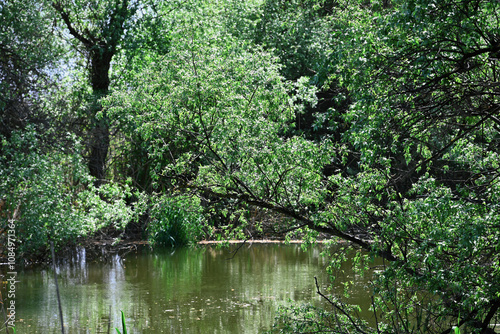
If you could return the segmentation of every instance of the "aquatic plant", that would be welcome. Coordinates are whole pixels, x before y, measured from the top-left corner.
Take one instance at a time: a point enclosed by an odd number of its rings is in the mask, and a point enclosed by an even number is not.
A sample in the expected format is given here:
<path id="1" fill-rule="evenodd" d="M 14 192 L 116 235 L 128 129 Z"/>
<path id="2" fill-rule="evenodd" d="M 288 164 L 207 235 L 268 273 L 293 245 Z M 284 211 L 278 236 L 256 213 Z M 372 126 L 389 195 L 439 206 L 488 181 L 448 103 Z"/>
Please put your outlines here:
<path id="1" fill-rule="evenodd" d="M 201 214 L 201 206 L 199 211 L 193 210 L 193 207 L 200 207 L 193 203 L 193 199 L 187 197 L 173 198 L 164 197 L 159 199 L 153 206 L 150 212 L 150 222 L 148 228 L 148 237 L 149 241 L 152 246 L 157 246 L 176 247 L 185 245 L 198 240 L 202 234 L 203 218 Z"/>
<path id="2" fill-rule="evenodd" d="M 126 324 L 125 319 L 124 312 L 122 311 L 121 310 L 122 326 L 123 334 L 128 334 L 127 333 Z M 118 329 L 119 328 L 115 328 L 115 329 L 118 334 L 122 334 Z"/>

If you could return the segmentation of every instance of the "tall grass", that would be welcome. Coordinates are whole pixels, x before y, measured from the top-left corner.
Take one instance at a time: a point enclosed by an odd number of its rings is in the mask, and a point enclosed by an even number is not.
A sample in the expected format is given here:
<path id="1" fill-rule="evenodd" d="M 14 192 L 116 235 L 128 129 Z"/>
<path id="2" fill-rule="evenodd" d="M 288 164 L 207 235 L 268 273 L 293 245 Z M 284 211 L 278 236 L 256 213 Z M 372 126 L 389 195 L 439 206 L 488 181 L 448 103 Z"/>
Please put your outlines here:
<path id="1" fill-rule="evenodd" d="M 198 241 L 202 233 L 204 219 L 201 213 L 201 207 L 190 198 L 161 198 L 152 208 L 150 214 L 150 222 L 148 228 L 148 240 L 152 246 L 177 247 Z"/>

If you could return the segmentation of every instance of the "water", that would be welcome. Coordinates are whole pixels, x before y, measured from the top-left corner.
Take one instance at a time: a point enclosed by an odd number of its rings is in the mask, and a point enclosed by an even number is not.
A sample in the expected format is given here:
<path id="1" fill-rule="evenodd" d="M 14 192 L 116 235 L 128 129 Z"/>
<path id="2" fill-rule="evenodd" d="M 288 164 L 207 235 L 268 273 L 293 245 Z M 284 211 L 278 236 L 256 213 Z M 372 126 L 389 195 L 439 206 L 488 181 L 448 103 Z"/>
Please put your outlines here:
<path id="1" fill-rule="evenodd" d="M 279 304 L 310 302 L 320 305 L 326 304 L 316 292 L 314 277 L 318 278 L 322 289 L 326 289 L 328 282 L 325 270 L 326 260 L 320 255 L 321 247 L 317 246 L 304 252 L 299 245 L 255 244 L 242 246 L 236 254 L 230 252 L 239 246 L 234 245 L 229 249 L 217 249 L 213 245 L 194 249 L 190 248 L 152 253 L 146 250 L 130 253 L 124 257 L 112 256 L 106 261 L 90 262 L 86 261 L 85 251 L 81 251 L 69 261 L 59 264 L 57 269 L 66 333 L 108 333 L 109 315 L 111 322 L 111 333 L 116 333 L 115 326 L 121 330 L 121 310 L 125 313 L 128 333 L 258 333 L 271 327 Z M 16 319 L 17 333 L 60 333 L 56 292 L 52 269 L 33 269 L 18 273 L 16 296 Z"/>

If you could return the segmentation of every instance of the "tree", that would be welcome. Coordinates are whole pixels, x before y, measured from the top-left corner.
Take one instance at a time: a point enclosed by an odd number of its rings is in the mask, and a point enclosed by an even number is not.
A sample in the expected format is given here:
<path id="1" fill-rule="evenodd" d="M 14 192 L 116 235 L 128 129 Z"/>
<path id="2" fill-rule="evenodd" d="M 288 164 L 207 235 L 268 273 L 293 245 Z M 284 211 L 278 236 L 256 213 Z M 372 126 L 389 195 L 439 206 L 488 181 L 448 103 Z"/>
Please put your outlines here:
<path id="1" fill-rule="evenodd" d="M 344 63 L 339 63 L 335 76 L 348 90 L 355 103 L 343 118 L 351 127 L 343 139 L 353 144 L 359 155 L 359 172 L 348 178 L 332 178 L 334 212 L 347 229 L 356 230 L 368 242 L 366 246 L 391 262 L 377 283 L 384 311 L 391 315 L 392 331 L 402 331 L 439 332 L 451 331 L 452 325 L 463 325 L 486 333 L 500 306 L 498 256 L 498 175 L 499 131 L 498 68 L 498 3 L 483 1 L 394 1 L 394 9 L 358 11 L 358 19 L 347 24 L 341 35 L 350 37 L 338 53 L 344 56 Z M 402 308 L 398 298 L 403 298 L 417 301 Z M 426 301 L 418 291 L 427 291 L 432 296 Z M 351 22 L 353 16 L 351 11 L 344 22 Z M 403 320 L 408 317 L 414 319 L 405 325 Z"/>
<path id="2" fill-rule="evenodd" d="M 313 77 L 313 80 L 320 88 L 327 78 L 328 69 L 331 59 L 330 54 L 333 50 L 334 42 L 332 31 L 331 12 L 334 6 L 333 1 L 325 0 L 297 0 L 293 1 L 267 0 L 262 3 L 263 11 L 262 16 L 254 30 L 254 41 L 268 49 L 272 49 L 281 60 L 283 67 L 281 71 L 287 79 L 296 80 L 302 76 Z"/>
<path id="3" fill-rule="evenodd" d="M 77 45 L 82 46 L 81 50 L 89 62 L 88 72 L 94 101 L 89 114 L 91 122 L 89 149 L 90 153 L 88 165 L 91 175 L 97 178 L 97 183 L 100 184 L 105 177 L 105 168 L 110 142 L 109 120 L 105 112 L 103 114 L 99 100 L 109 93 L 110 83 L 110 70 L 113 58 L 118 51 L 125 32 L 129 26 L 129 21 L 135 12 L 138 4 L 131 4 L 128 0 L 102 1 L 61 1 L 52 1 L 52 6 L 63 21 L 70 34 L 74 39 Z"/>
<path id="4" fill-rule="evenodd" d="M 171 49 L 168 55 L 154 61 L 141 72 L 135 74 L 133 89 L 115 93 L 110 99 L 110 114 L 124 133 L 140 137 L 141 143 L 146 149 L 152 166 L 151 173 L 158 189 L 171 192 L 193 187 L 195 179 L 197 189 L 202 193 L 206 184 L 228 183 L 221 176 L 228 177 L 256 159 L 260 168 L 277 169 L 286 165 L 287 161 L 276 161 L 269 165 L 274 152 L 281 149 L 294 150 L 292 143 L 284 141 L 279 137 L 297 106 L 290 105 L 288 91 L 299 87 L 288 86 L 281 80 L 274 57 L 258 48 L 254 49 L 231 33 L 226 27 L 224 6 L 216 6 L 208 2 L 194 10 L 188 6 L 176 10 L 171 19 L 177 28 L 172 32 Z M 257 182 L 270 183 L 262 174 Z M 212 196 L 210 187 L 203 196 Z M 258 145 L 262 145 L 263 150 L 259 153 Z M 253 142 L 259 135 L 262 140 Z M 242 175 L 245 179 L 254 175 Z"/>
<path id="5" fill-rule="evenodd" d="M 341 128 L 336 125 L 342 121 L 338 116 L 345 111 L 349 103 L 349 97 L 346 90 L 333 81 L 330 74 L 336 61 L 336 55 L 334 51 L 339 43 L 337 33 L 340 25 L 333 12 L 342 7 L 336 2 L 328 0 L 299 0 L 293 1 L 269 0 L 262 4 L 262 15 L 253 32 L 254 42 L 279 56 L 282 67 L 280 71 L 287 80 L 308 82 L 309 89 L 317 91 L 314 103 L 306 103 L 306 108 L 299 110 L 286 135 L 301 135 L 311 139 L 320 141 L 325 137 L 334 137 L 338 140 L 342 132 Z M 324 173 L 329 174 L 329 166 Z"/>
<path id="6" fill-rule="evenodd" d="M 10 138 L 12 132 L 23 129 L 30 123 L 42 126 L 47 122 L 48 117 L 43 111 L 43 102 L 41 97 L 45 91 L 52 83 L 48 72 L 54 67 L 58 51 L 51 24 L 53 18 L 45 12 L 43 4 L 30 1 L 13 1 L 4 2 L 0 6 L 0 13 L 2 20 L 0 27 L 0 86 L 2 93 L 0 97 L 0 135 L 6 138 Z"/>
<path id="7" fill-rule="evenodd" d="M 0 99 L 0 137 L 1 142 L 0 161 L 2 212 L 0 216 L 0 230 L 5 231 L 15 225 L 16 233 L 16 255 L 27 261 L 38 260 L 46 254 L 49 239 L 58 246 L 74 242 L 79 238 L 107 225 L 112 225 L 119 229 L 131 220 L 132 209 L 125 206 L 124 196 L 129 196 L 126 186 L 106 185 L 96 190 L 91 184 L 87 168 L 83 165 L 82 152 L 78 139 L 73 136 L 61 119 L 62 110 L 65 106 L 60 97 L 68 87 L 56 82 L 64 75 L 58 65 L 64 62 L 63 50 L 66 46 L 58 37 L 61 31 L 56 22 L 57 15 L 64 16 L 67 11 L 53 12 L 53 6 L 62 5 L 43 1 L 19 1 L 13 0 L 0 3 L 2 22 L 0 26 L 0 85 L 2 92 Z M 70 25 L 86 31 L 80 37 L 96 36 L 81 22 Z M 6 244 L 7 233 L 2 233 L 2 245 Z M 92 116 L 97 121 L 95 108 Z"/>

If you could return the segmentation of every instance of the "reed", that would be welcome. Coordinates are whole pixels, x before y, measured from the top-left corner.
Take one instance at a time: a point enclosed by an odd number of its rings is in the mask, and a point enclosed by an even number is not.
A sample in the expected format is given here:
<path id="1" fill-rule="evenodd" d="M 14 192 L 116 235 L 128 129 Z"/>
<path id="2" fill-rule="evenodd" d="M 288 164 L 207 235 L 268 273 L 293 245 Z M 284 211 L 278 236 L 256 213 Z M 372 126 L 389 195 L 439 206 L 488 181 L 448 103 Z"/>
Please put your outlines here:
<path id="1" fill-rule="evenodd" d="M 122 325 L 122 327 L 123 333 L 122 333 L 117 329 L 119 328 L 115 328 L 115 329 L 117 332 L 119 334 L 127 334 L 127 332 L 124 313 L 125 312 L 121 311 Z"/>

